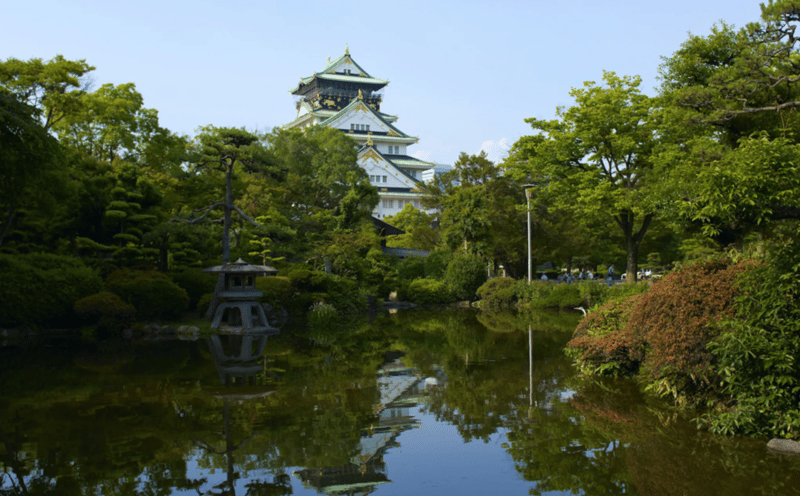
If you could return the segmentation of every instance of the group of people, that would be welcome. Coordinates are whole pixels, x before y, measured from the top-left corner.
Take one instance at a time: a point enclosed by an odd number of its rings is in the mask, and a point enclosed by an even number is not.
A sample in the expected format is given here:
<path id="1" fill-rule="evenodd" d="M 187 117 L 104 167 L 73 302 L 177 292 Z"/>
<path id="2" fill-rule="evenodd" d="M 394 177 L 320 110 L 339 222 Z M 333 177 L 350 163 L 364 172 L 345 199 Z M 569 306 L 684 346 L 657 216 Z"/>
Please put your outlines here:
<path id="1" fill-rule="evenodd" d="M 600 279 L 599 274 L 594 274 L 590 271 L 586 271 L 582 268 L 581 270 L 576 278 L 572 273 L 560 274 L 556 277 L 556 282 L 572 283 L 578 280 L 578 281 Z M 616 275 L 614 267 L 611 263 L 606 274 L 606 280 L 609 286 L 612 286 L 615 278 L 616 280 Z M 544 281 L 549 280 L 548 276 L 543 273 L 540 279 Z"/>

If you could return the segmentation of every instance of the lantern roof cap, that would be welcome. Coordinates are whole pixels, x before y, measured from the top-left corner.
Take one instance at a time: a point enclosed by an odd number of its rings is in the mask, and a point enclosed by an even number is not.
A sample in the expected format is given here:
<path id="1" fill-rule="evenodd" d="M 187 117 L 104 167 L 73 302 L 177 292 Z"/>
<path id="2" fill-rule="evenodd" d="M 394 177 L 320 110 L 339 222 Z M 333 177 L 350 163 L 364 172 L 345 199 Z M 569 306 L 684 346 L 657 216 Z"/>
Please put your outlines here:
<path id="1" fill-rule="evenodd" d="M 278 270 L 268 265 L 254 265 L 239 258 L 236 262 L 206 268 L 202 272 L 207 273 L 216 273 L 239 274 L 268 275 L 272 275 L 277 274 Z"/>

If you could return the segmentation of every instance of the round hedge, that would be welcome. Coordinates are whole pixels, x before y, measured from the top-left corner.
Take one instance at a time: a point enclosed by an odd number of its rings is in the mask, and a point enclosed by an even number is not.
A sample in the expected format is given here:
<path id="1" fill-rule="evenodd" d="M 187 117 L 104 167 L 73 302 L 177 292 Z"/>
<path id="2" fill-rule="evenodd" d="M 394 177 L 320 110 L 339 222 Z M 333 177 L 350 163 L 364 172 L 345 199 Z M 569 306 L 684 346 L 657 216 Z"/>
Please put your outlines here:
<path id="1" fill-rule="evenodd" d="M 90 325 L 95 325 L 99 330 L 118 331 L 122 330 L 131 325 L 136 314 L 135 308 L 122 300 L 118 295 L 107 292 L 103 292 L 86 297 L 79 300 L 74 304 L 74 310 L 77 316 L 84 320 L 84 322 Z"/>
<path id="2" fill-rule="evenodd" d="M 136 308 L 137 315 L 140 319 L 155 318 L 176 318 L 189 307 L 189 297 L 186 291 L 173 282 L 164 274 L 153 271 L 137 271 L 124 269 L 116 271 L 110 274 L 106 280 L 106 288 L 116 294 Z"/>

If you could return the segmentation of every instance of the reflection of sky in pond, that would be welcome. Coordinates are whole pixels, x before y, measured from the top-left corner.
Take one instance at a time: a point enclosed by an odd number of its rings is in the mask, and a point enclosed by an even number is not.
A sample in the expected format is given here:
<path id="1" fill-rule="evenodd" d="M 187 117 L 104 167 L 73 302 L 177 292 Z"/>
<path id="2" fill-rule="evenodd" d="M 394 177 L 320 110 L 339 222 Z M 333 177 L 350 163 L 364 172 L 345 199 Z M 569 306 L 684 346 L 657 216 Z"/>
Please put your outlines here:
<path id="1" fill-rule="evenodd" d="M 532 482 L 525 481 L 515 469 L 513 459 L 501 446 L 508 441 L 504 432 L 491 435 L 487 444 L 480 440 L 465 443 L 455 426 L 437 421 L 435 416 L 424 412 L 421 406 L 410 408 L 410 415 L 420 421 L 419 427 L 402 432 L 396 440 L 401 446 L 388 449 L 383 457 L 390 482 L 373 486 L 377 495 L 491 495 L 527 495 Z M 215 486 L 226 481 L 226 473 L 221 469 L 210 470 L 199 467 L 193 458 L 188 463 L 188 477 L 193 478 L 208 478 L 205 488 Z M 293 494 L 320 494 L 313 488 L 306 488 L 296 476 L 291 479 Z M 237 494 L 245 494 L 248 479 L 241 479 L 236 482 Z M 272 480 L 272 474 L 251 472 L 249 478 Z M 290 474 L 303 468 L 293 467 L 286 470 Z M 175 494 L 197 494 L 192 491 Z"/>
<path id="2" fill-rule="evenodd" d="M 512 332 L 494 332 L 477 320 L 473 312 L 436 312 L 393 315 L 362 329 L 325 336 L 328 344 L 308 346 L 299 336 L 271 337 L 265 342 L 231 337 L 214 342 L 65 342 L 27 349 L 0 347 L 0 424 L 31 471 L 24 474 L 25 483 L 74 484 L 57 492 L 29 492 L 34 496 L 103 494 L 220 495 L 231 481 L 237 496 L 293 494 L 463 495 L 600 494 L 768 496 L 797 493 L 798 461 L 766 453 L 764 440 L 725 438 L 704 433 L 652 398 L 646 399 L 633 381 L 581 380 L 561 351 L 572 329 L 529 332 L 524 321 Z M 0 441 L 0 493 L 10 495 L 12 468 Z M 495 326 L 513 325 L 512 315 L 487 322 Z M 197 491 L 186 486 L 184 479 L 204 480 Z"/>

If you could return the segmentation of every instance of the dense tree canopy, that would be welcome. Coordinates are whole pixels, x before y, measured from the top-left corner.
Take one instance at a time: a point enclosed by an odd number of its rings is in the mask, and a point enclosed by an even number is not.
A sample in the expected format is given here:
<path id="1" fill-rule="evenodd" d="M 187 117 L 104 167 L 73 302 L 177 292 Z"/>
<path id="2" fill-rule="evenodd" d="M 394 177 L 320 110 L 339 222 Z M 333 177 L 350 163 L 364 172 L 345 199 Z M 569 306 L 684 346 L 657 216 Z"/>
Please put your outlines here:
<path id="1" fill-rule="evenodd" d="M 652 116 L 653 101 L 639 92 L 640 77 L 621 77 L 607 71 L 604 75 L 605 87 L 590 81 L 570 92 L 576 104 L 567 109 L 560 107 L 554 120 L 527 119 L 537 134 L 520 140 L 515 146 L 511 167 L 515 177 L 522 181 L 536 184 L 536 199 L 554 209 L 567 211 L 572 218 L 595 223 L 609 215 L 623 235 L 627 254 L 628 277 L 633 281 L 636 276 L 639 246 L 654 218 L 657 206 L 649 191 L 657 180 L 652 174 L 652 155 L 656 140 L 656 125 Z"/>
<path id="2" fill-rule="evenodd" d="M 663 149 L 658 159 L 661 176 L 666 179 L 662 194 L 679 200 L 675 205 L 675 214 L 691 219 L 723 245 L 735 243 L 740 247 L 745 236 L 754 229 L 763 232 L 775 221 L 800 217 L 800 177 L 797 173 L 797 141 L 800 122 L 795 109 L 800 105 L 800 67 L 797 63 L 799 39 L 795 37 L 800 10 L 794 1 L 770 2 L 762 7 L 762 20 L 738 30 L 724 24 L 717 25 L 708 36 L 691 36 L 661 67 L 664 126 Z"/>

